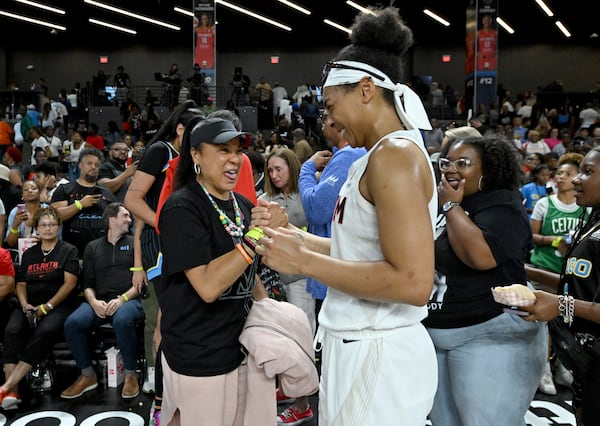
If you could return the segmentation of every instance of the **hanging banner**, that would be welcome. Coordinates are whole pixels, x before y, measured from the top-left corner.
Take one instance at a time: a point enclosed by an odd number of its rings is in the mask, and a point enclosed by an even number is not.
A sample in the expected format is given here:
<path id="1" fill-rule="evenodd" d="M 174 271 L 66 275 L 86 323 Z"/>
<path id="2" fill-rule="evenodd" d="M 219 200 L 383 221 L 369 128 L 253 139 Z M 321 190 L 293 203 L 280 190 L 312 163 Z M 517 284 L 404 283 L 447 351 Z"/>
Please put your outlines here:
<path id="1" fill-rule="evenodd" d="M 191 79 L 191 98 L 195 100 L 198 104 L 202 106 L 215 103 L 216 83 L 216 25 L 215 4 L 214 0 L 194 0 L 194 16 L 193 20 L 194 40 L 194 49 L 193 72 Z"/>
<path id="2" fill-rule="evenodd" d="M 476 116 L 480 112 L 487 112 L 492 104 L 496 101 L 497 94 L 497 66 L 498 44 L 498 33 L 496 25 L 496 20 L 498 13 L 497 0 L 472 0 L 467 10 L 466 31 L 466 61 L 465 65 L 466 81 L 466 94 L 468 102 L 468 107 L 473 109 Z"/>

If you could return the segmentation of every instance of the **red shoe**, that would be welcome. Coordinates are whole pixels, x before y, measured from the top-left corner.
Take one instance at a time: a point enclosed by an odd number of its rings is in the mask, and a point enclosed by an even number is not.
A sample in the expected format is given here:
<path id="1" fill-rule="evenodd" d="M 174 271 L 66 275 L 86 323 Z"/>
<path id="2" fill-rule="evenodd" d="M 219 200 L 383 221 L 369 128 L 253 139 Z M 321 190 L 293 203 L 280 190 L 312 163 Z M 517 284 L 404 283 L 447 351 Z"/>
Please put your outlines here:
<path id="1" fill-rule="evenodd" d="M 295 402 L 295 398 L 284 395 L 282 391 L 278 388 L 276 394 L 277 404 L 287 404 Z"/>
<path id="2" fill-rule="evenodd" d="M 18 408 L 18 404 L 22 402 L 18 394 L 14 393 L 8 393 L 2 388 L 0 388 L 1 407 L 5 410 L 12 410 Z"/>
<path id="3" fill-rule="evenodd" d="M 289 426 L 295 426 L 311 421 L 313 418 L 313 413 L 309 405 L 306 410 L 302 412 L 293 407 L 289 407 L 277 416 L 277 425 L 280 426 L 288 425 Z"/>

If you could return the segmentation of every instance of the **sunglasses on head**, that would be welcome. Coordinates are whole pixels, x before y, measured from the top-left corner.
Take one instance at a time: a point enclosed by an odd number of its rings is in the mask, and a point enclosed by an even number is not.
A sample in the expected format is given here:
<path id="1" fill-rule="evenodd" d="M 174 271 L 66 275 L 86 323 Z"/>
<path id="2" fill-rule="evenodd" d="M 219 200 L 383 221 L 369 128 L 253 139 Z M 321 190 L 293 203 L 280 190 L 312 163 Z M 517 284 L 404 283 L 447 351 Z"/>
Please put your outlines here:
<path id="1" fill-rule="evenodd" d="M 376 78 L 381 81 L 385 81 L 385 77 L 368 70 L 361 68 L 339 63 L 340 62 L 330 61 L 325 64 L 322 71 L 321 81 L 321 85 L 324 84 L 330 71 L 335 68 L 340 69 L 345 69 L 365 72 L 366 73 Z"/>

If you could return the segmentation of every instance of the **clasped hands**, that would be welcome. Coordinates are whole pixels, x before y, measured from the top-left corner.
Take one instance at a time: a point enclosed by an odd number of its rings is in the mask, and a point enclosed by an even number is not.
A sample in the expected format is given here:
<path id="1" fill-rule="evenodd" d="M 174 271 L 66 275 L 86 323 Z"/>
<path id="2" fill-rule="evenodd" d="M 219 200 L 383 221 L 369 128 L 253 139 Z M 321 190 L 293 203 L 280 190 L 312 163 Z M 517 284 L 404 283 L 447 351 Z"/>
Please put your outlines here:
<path id="1" fill-rule="evenodd" d="M 258 199 L 258 206 L 252 209 L 251 227 L 260 227 L 264 232 L 265 236 L 258 240 L 255 250 L 258 255 L 261 255 L 264 263 L 271 268 L 279 272 L 286 273 L 298 273 L 302 264 L 301 260 L 304 247 L 304 239 L 301 231 L 297 228 L 288 222 L 288 217 L 285 209 L 277 203 L 265 201 L 264 199 Z"/>
<path id="2" fill-rule="evenodd" d="M 116 312 L 125 302 L 121 297 L 117 297 L 107 302 L 97 299 L 90 304 L 95 313 L 98 317 L 103 318 L 113 316 Z"/>

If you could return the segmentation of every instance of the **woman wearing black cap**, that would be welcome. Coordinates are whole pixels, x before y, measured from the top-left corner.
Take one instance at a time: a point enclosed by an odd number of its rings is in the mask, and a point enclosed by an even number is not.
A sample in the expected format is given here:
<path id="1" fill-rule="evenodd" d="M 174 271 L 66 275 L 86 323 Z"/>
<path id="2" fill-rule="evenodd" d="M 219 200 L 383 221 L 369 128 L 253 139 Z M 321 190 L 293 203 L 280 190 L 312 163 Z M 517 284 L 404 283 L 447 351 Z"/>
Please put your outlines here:
<path id="1" fill-rule="evenodd" d="M 196 118 L 186 126 L 175 185 L 175 190 L 163 206 L 158 223 L 163 259 L 164 288 L 159 300 L 162 316 L 161 320 L 163 381 L 164 387 L 161 421 L 166 424 L 209 424 L 232 425 L 239 421 L 238 379 L 243 377 L 239 367 L 245 357 L 238 340 L 253 298 L 266 297 L 262 284 L 253 285 L 258 262 L 253 261 L 254 252 L 241 240 L 250 225 L 252 203 L 244 197 L 233 192 L 242 164 L 242 143 L 240 138 L 245 132 L 238 132 L 230 121 L 217 118 L 202 119 Z M 242 386 L 240 394 L 246 394 Z"/>

